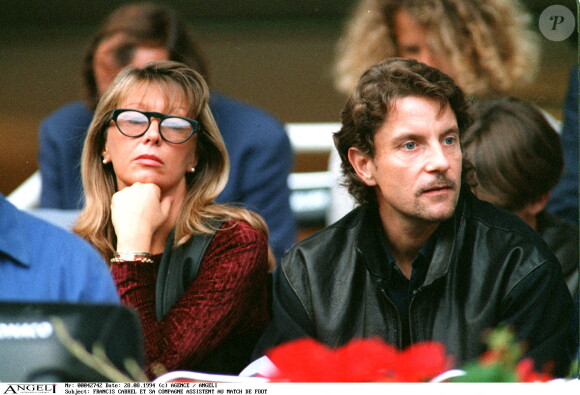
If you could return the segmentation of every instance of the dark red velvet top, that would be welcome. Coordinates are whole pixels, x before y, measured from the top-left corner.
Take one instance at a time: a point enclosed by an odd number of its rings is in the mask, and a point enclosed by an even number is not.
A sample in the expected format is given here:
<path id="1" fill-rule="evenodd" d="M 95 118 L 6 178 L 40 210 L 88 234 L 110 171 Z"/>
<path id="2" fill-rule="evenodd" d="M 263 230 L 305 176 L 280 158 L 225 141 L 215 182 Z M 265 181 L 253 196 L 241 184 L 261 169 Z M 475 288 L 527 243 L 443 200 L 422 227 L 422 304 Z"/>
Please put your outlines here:
<path id="1" fill-rule="evenodd" d="M 168 370 L 199 370 L 195 367 L 213 352 L 223 341 L 254 344 L 269 322 L 268 303 L 268 284 L 267 241 L 262 232 L 254 229 L 244 222 L 226 222 L 216 234 L 209 246 L 203 259 L 196 279 L 161 321 L 157 321 L 155 313 L 155 283 L 161 255 L 154 256 L 154 263 L 127 262 L 113 264 L 112 273 L 123 303 L 136 309 L 142 321 L 146 355 L 147 372 L 151 376 L 151 367 L 155 364 L 162 364 Z"/>

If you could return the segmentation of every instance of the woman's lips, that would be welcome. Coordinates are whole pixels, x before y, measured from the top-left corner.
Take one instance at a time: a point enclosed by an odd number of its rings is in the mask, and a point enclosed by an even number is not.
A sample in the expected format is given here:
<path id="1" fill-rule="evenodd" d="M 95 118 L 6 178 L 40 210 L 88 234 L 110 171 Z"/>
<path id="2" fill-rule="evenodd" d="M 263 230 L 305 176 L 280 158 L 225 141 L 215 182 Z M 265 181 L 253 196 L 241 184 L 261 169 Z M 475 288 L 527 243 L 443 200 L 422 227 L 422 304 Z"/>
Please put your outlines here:
<path id="1" fill-rule="evenodd" d="M 147 155 L 141 155 L 136 158 L 135 159 L 135 163 L 136 162 L 143 165 L 150 166 L 161 166 L 163 165 L 163 161 L 158 157 L 154 155 L 149 155 L 145 154 Z"/>

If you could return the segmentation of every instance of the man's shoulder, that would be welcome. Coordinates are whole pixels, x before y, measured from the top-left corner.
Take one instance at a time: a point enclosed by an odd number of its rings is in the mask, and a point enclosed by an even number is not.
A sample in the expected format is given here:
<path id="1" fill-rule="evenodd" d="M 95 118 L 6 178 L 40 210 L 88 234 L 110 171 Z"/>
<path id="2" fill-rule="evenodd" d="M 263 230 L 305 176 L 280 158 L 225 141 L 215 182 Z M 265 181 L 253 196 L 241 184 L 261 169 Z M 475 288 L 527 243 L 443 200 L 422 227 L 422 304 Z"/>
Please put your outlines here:
<path id="1" fill-rule="evenodd" d="M 73 256 L 77 258 L 84 257 L 88 257 L 97 258 L 101 260 L 100 256 L 88 242 L 79 236 L 69 231 L 26 212 L 22 212 L 23 224 L 25 231 L 37 240 L 36 244 L 47 252 L 53 252 L 57 255 L 63 257 L 66 255 Z"/>
<path id="2" fill-rule="evenodd" d="M 310 267 L 333 266 L 338 262 L 345 259 L 344 255 L 354 253 L 357 246 L 357 241 L 362 220 L 364 216 L 364 210 L 361 206 L 353 210 L 338 221 L 315 233 L 297 243 L 287 252 L 283 261 L 283 265 L 289 265 L 294 264 L 299 261 Z"/>
<path id="3" fill-rule="evenodd" d="M 466 220 L 478 223 L 480 225 L 492 229 L 500 229 L 505 231 L 516 232 L 528 235 L 538 235 L 525 222 L 514 214 L 504 209 L 487 202 L 478 199 L 474 196 L 470 196 L 465 199 L 466 208 L 462 213 Z"/>
<path id="4" fill-rule="evenodd" d="M 4 200 L 0 202 L 3 221 L 10 221 L 10 228 L 4 231 L 4 237 L 12 240 L 11 245 L 6 247 L 14 250 L 16 255 L 26 256 L 33 261 L 47 261 L 56 266 L 61 262 L 71 262 L 68 258 L 73 257 L 77 258 L 75 264 L 82 264 L 80 257 L 102 260 L 98 254 L 88 242 L 73 233 L 39 218 L 29 213 L 19 210 Z M 24 248 L 26 253 L 21 255 L 18 251 Z"/>
<path id="5" fill-rule="evenodd" d="M 534 256 L 536 263 L 551 261 L 556 262 L 555 258 L 545 242 L 539 234 L 513 213 L 473 197 L 465 200 L 466 207 L 462 212 L 462 216 L 466 224 L 465 230 L 467 239 L 476 241 L 478 248 L 484 248 L 498 254 L 504 253 L 506 249 L 510 251 L 517 248 L 521 248 L 527 256 Z"/>
<path id="6" fill-rule="evenodd" d="M 85 240 L 76 235 L 25 212 L 19 210 L 0 197 L 0 261 L 4 264 L 0 265 L 1 275 L 9 276 L 13 282 L 0 284 L 0 296 L 11 299 L 103 303 L 119 303 L 118 296 L 110 274 L 104 261 L 97 251 Z"/>

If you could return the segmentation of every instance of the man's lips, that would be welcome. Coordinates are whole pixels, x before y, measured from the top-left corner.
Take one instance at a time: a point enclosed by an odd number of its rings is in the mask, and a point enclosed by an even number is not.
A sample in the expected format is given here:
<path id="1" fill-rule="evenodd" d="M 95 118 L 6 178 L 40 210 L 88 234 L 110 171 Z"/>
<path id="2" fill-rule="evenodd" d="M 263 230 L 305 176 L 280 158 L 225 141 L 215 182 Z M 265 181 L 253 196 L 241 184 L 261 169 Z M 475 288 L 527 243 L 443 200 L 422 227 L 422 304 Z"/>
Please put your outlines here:
<path id="1" fill-rule="evenodd" d="M 163 165 L 163 161 L 158 157 L 154 155 L 146 154 L 136 157 L 134 161 L 138 163 L 143 165 L 154 166 L 159 166 Z"/>
<path id="2" fill-rule="evenodd" d="M 418 195 L 424 194 L 448 192 L 449 190 L 453 190 L 455 188 L 455 184 L 452 180 L 448 180 L 448 182 L 441 183 L 441 182 L 428 185 L 420 189 Z"/>
<path id="3" fill-rule="evenodd" d="M 445 190 L 452 189 L 452 186 L 450 185 L 443 185 L 439 186 L 436 186 L 428 188 L 423 191 L 424 193 L 429 192 L 434 192 L 441 191 Z"/>

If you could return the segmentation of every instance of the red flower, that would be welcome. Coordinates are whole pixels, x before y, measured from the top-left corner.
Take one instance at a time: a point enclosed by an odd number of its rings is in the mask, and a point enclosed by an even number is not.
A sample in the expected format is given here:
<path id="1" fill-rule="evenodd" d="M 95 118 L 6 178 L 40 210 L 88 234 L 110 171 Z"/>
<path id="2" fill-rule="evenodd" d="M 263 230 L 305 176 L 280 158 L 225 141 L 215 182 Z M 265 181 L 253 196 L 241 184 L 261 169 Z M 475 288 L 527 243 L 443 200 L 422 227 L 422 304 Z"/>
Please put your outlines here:
<path id="1" fill-rule="evenodd" d="M 534 371 L 534 364 L 532 359 L 526 358 L 519 362 L 516 367 L 516 372 L 519 382 L 545 382 L 550 381 L 554 379 L 551 375 L 545 372 L 540 372 Z"/>
<path id="2" fill-rule="evenodd" d="M 413 382 L 424 382 L 428 381 L 439 374 L 451 368 L 451 359 L 445 353 L 445 348 L 442 344 L 435 342 L 426 342 L 413 345 L 401 353 L 399 357 L 399 362 L 397 371 L 400 381 Z"/>
<path id="3" fill-rule="evenodd" d="M 402 352 L 378 338 L 368 339 L 355 339 L 344 346 L 336 349 L 332 349 L 310 338 L 305 338 L 281 345 L 271 350 L 267 355 L 278 369 L 278 374 L 270 379 L 281 381 L 304 382 L 362 382 L 385 381 L 407 382 L 426 381 L 448 369 L 450 365 L 449 360 L 445 355 L 443 345 L 433 342 L 414 345 Z"/>

